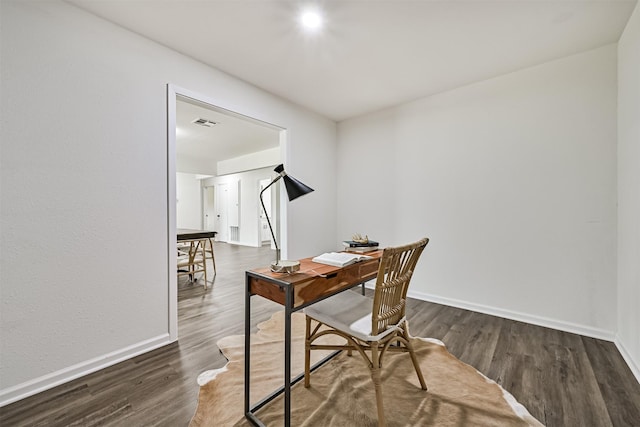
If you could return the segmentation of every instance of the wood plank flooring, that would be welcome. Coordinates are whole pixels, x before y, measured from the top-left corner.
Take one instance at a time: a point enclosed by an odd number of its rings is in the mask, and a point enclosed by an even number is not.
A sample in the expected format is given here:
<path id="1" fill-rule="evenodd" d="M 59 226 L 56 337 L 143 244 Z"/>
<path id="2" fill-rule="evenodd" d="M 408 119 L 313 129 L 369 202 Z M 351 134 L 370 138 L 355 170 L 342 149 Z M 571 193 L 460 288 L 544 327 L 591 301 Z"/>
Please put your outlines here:
<path id="1" fill-rule="evenodd" d="M 212 288 L 205 292 L 202 286 L 189 284 L 184 277 L 179 284 L 179 342 L 148 353 L 7 406 L 0 409 L 0 426 L 187 426 L 196 406 L 198 389 L 196 378 L 203 371 L 223 366 L 227 362 L 216 346 L 217 340 L 225 336 L 244 333 L 244 270 L 269 264 L 274 253 L 267 248 L 251 248 L 215 243 L 217 273 Z M 503 386 L 538 419 L 547 426 L 640 426 L 640 386 L 612 343 L 455 308 L 410 299 L 407 310 L 412 335 L 442 339 L 451 353 Z M 256 296 L 252 302 L 253 325 L 268 318 L 279 306 Z"/>

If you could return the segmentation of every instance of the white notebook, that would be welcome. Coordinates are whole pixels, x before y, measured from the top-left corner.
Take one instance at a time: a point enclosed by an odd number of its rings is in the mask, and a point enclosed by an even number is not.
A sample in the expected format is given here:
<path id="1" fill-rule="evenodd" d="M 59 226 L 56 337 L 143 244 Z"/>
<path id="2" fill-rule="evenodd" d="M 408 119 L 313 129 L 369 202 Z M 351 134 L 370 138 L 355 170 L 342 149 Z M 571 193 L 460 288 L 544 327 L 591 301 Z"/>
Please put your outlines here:
<path id="1" fill-rule="evenodd" d="M 373 258 L 371 256 L 361 255 L 351 253 L 337 252 L 330 252 L 317 256 L 312 259 L 313 262 L 339 267 L 342 267 L 353 264 L 360 261 Z"/>

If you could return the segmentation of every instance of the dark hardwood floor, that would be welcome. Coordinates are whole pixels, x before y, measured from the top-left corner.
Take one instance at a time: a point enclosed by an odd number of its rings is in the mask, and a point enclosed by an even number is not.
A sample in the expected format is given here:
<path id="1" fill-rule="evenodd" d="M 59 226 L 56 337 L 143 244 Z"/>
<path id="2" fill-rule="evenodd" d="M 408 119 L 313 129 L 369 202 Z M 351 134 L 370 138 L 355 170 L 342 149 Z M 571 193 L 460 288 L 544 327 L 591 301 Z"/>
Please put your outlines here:
<path id="1" fill-rule="evenodd" d="M 148 353 L 7 406 L 0 409 L 0 426 L 186 426 L 195 410 L 198 390 L 196 378 L 203 371 L 223 366 L 227 362 L 216 346 L 217 340 L 225 336 L 244 333 L 244 270 L 269 264 L 273 255 L 269 248 L 249 248 L 217 243 L 215 249 L 218 272 L 212 288 L 205 292 L 202 286 L 189 284 L 184 277 L 179 283 L 179 342 Z M 443 341 L 451 353 L 503 386 L 538 419 L 547 426 L 640 426 L 640 386 L 612 343 L 455 308 L 410 299 L 408 313 L 412 335 L 437 338 Z M 253 304 L 253 324 L 267 319 L 279 306 L 255 296 Z"/>

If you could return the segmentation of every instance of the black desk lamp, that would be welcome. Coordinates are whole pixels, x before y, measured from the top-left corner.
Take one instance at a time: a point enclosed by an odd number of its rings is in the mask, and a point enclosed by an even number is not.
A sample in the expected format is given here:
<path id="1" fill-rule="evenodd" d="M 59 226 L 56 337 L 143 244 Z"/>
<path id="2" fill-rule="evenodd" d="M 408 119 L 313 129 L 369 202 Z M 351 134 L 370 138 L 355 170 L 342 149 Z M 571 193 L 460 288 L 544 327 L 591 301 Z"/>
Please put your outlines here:
<path id="1" fill-rule="evenodd" d="M 300 269 L 300 265 L 299 261 L 292 261 L 280 260 L 280 252 L 270 220 L 263 201 L 263 193 L 272 185 L 282 178 L 284 182 L 289 201 L 291 201 L 314 190 L 301 182 L 290 176 L 285 172 L 283 164 L 280 164 L 273 170 L 279 174 L 279 175 L 272 180 L 270 184 L 265 187 L 260 193 L 260 199 L 271 233 L 276 250 L 276 261 L 270 265 L 273 272 L 290 273 L 298 271 Z"/>

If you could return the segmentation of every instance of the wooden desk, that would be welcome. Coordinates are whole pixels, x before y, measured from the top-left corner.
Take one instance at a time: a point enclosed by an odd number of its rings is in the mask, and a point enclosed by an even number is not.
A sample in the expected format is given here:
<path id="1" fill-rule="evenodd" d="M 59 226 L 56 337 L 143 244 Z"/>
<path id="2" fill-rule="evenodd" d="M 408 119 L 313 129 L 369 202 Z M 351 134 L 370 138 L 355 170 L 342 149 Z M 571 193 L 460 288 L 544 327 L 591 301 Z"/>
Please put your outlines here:
<path id="1" fill-rule="evenodd" d="M 176 229 L 177 239 L 178 242 L 183 242 L 200 240 L 204 240 L 214 238 L 217 233 L 216 231 L 201 230 L 187 229 Z"/>
<path id="2" fill-rule="evenodd" d="M 300 271 L 293 274 L 271 272 L 269 267 L 246 271 L 245 316 L 245 353 L 244 408 L 246 418 L 255 426 L 263 426 L 262 422 L 256 417 L 255 412 L 279 395 L 284 393 L 284 413 L 285 427 L 290 427 L 291 393 L 291 386 L 303 378 L 303 373 L 291 380 L 291 317 L 292 313 L 337 293 L 342 292 L 376 277 L 382 252 L 378 250 L 367 254 L 371 259 L 340 268 L 312 262 L 311 257 L 301 260 Z M 258 295 L 285 306 L 284 343 L 284 386 L 251 407 L 250 404 L 250 369 L 251 299 L 252 295 Z M 328 358 L 313 366 L 312 371 L 328 360 Z"/>

